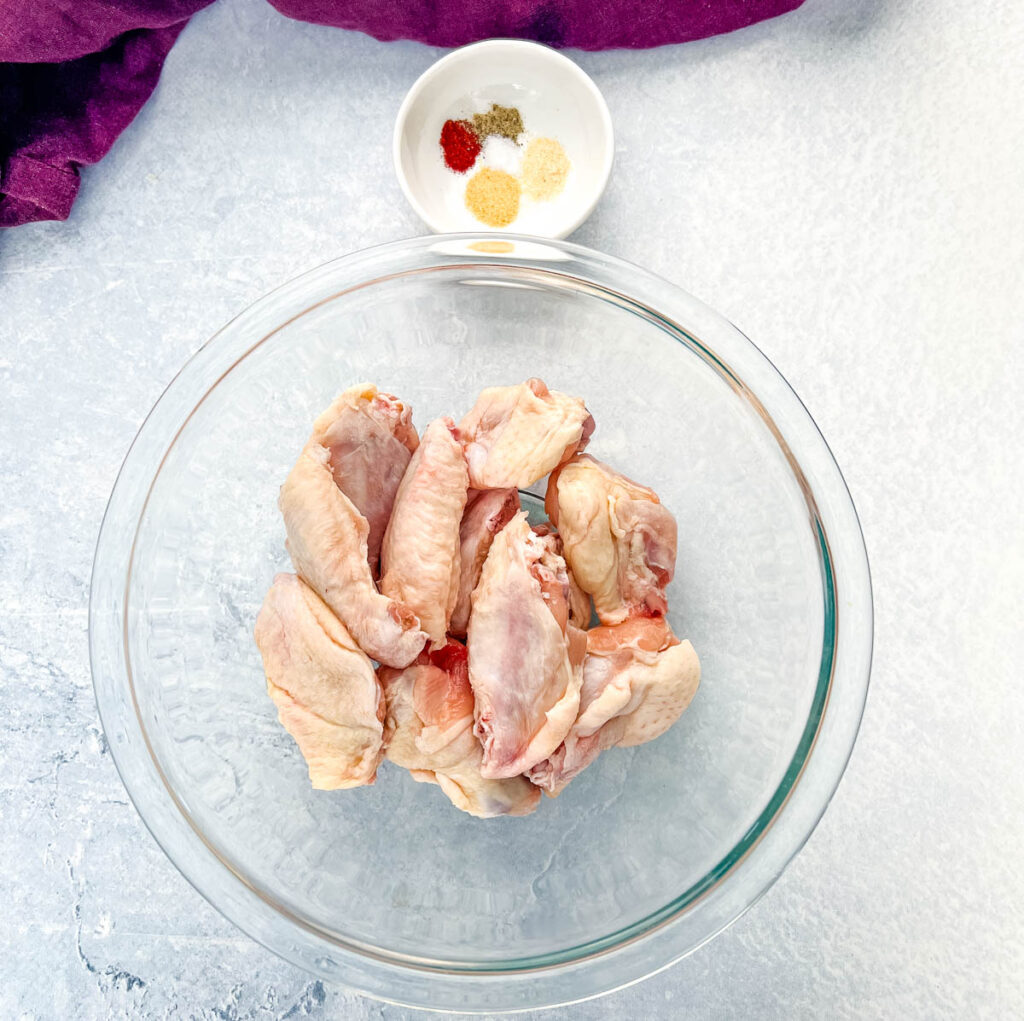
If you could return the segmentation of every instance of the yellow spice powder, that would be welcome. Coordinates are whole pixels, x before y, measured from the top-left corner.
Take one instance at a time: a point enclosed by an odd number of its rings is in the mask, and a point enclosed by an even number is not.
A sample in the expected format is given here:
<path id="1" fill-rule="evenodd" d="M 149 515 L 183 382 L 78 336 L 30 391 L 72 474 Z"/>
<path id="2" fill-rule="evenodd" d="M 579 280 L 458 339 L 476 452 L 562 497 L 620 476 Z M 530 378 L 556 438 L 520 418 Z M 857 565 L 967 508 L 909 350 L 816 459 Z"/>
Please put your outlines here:
<path id="1" fill-rule="evenodd" d="M 506 254 L 511 253 L 515 250 L 514 246 L 511 242 L 503 241 L 480 241 L 470 243 L 469 249 L 486 254 Z"/>
<path id="2" fill-rule="evenodd" d="M 561 193 L 565 186 L 571 164 L 561 144 L 552 138 L 542 137 L 530 140 L 524 155 L 521 172 L 523 189 L 526 195 L 535 200 L 549 200 Z"/>
<path id="3" fill-rule="evenodd" d="M 520 185 L 518 180 L 509 173 L 484 166 L 468 182 L 465 194 L 465 204 L 478 220 L 491 227 L 503 227 L 512 223 L 518 215 L 520 196 Z"/>

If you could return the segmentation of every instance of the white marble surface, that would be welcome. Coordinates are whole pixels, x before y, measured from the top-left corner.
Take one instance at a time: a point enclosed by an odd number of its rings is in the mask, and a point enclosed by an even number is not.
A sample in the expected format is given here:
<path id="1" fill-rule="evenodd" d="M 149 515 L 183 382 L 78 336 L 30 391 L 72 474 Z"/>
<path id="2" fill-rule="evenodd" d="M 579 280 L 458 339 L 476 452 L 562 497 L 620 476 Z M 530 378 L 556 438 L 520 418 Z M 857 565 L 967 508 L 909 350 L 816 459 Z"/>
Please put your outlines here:
<path id="1" fill-rule="evenodd" d="M 837 798 L 807 846 L 770 894 L 714 943 L 649 982 L 558 1015 L 576 1017 L 1010 1017 L 1024 1006 L 1024 834 L 1021 450 L 1024 439 L 1024 225 L 1024 17 L 1016 0 L 810 0 L 796 13 L 725 38 L 652 52 L 579 56 L 607 94 L 618 134 L 616 171 L 604 202 L 575 238 L 663 273 L 729 315 L 767 352 L 802 395 L 832 446 L 861 512 L 876 584 L 877 641 L 873 683 L 860 740 Z M 0 236 L 0 952 L 2 1018 L 401 1018 L 410 1014 L 319 984 L 246 939 L 195 894 L 159 851 L 128 803 L 97 723 L 87 662 L 86 607 L 92 550 L 106 498 L 134 430 L 176 369 L 220 324 L 274 285 L 330 256 L 422 230 L 402 200 L 389 166 L 391 122 L 404 90 L 437 52 L 289 22 L 258 0 L 222 0 L 191 24 L 170 57 L 158 93 L 101 166 L 89 171 L 69 223 L 27 226 Z"/>

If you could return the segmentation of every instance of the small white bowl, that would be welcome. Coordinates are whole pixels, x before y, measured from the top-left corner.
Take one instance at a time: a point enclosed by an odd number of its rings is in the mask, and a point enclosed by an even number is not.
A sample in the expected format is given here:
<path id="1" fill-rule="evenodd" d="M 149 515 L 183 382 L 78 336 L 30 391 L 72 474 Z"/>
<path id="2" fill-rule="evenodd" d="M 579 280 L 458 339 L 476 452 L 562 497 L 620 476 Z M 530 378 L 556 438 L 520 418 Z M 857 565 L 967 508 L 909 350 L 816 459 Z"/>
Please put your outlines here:
<path id="1" fill-rule="evenodd" d="M 517 40 L 496 39 L 476 43 L 453 51 L 427 69 L 413 85 L 399 109 L 394 132 L 393 155 L 398 181 L 415 212 L 437 233 L 490 230 L 559 238 L 571 234 L 591 213 L 605 188 L 611 170 L 614 148 L 611 118 L 605 101 L 592 79 L 570 59 L 545 45 Z M 534 137 L 552 137 L 561 143 L 572 165 L 563 192 L 549 201 L 535 201 L 523 195 L 517 218 L 504 228 L 486 228 L 465 205 L 466 183 L 479 168 L 489 165 L 513 172 L 525 146 L 493 138 L 467 173 L 455 173 L 445 165 L 440 145 L 441 128 L 447 120 L 471 118 L 474 113 L 488 111 L 493 103 L 519 108 L 525 126 L 521 144 Z"/>

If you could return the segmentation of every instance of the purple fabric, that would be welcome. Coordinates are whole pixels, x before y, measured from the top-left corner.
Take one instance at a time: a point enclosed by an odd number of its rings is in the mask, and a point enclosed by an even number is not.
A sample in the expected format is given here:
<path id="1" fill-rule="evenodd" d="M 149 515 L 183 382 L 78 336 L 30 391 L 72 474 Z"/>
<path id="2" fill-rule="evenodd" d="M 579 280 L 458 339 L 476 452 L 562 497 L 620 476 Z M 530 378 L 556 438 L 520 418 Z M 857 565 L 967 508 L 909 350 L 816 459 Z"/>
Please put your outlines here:
<path id="1" fill-rule="evenodd" d="M 646 48 L 689 41 L 737 29 L 797 8 L 804 0 L 638 0 L 632 4 L 619 0 L 269 0 L 281 13 L 298 20 L 362 31 L 380 40 L 412 39 L 443 47 L 459 46 L 485 38 L 508 37 L 532 39 L 554 46 L 595 50 L 617 48 Z"/>
<path id="2" fill-rule="evenodd" d="M 78 167 L 98 162 L 142 107 L 157 83 L 163 61 L 183 26 L 184 22 L 169 27 L 129 31 L 100 53 L 55 63 L 0 64 L 0 227 L 11 227 L 33 220 L 67 219 L 80 184 Z"/>
<path id="3" fill-rule="evenodd" d="M 38 220 L 67 218 L 79 186 L 79 167 L 99 162 L 141 108 L 156 85 L 163 61 L 190 16 L 213 0 L 0 0 L 0 228 Z M 641 0 L 628 8 L 621 0 L 269 0 L 281 13 L 296 19 L 361 31 L 382 40 L 411 39 L 439 46 L 455 46 L 491 36 L 535 39 L 555 46 L 587 49 L 640 48 L 682 42 L 730 31 L 797 8 L 804 0 Z"/>
<path id="4" fill-rule="evenodd" d="M 166 28 L 175 25 L 181 27 L 190 16 L 214 0 L 0 0 L 0 62 L 30 63 L 63 61 L 98 53 L 126 32 L 142 29 Z"/>

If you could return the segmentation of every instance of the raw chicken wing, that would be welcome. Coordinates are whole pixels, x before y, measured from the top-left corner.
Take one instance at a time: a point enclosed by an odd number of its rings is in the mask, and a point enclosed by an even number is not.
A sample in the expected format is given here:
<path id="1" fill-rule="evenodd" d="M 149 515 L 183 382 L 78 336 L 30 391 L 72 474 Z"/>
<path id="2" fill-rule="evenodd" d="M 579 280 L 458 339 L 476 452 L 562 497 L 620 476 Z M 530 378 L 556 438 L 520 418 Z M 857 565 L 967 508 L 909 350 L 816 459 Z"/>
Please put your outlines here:
<path id="1" fill-rule="evenodd" d="M 470 612 L 472 594 L 479 580 L 482 569 L 495 535 L 520 509 L 519 495 L 515 488 L 492 490 L 470 490 L 460 528 L 460 564 L 459 591 L 450 626 L 451 633 L 461 637 L 466 635 Z"/>
<path id="2" fill-rule="evenodd" d="M 418 444 L 418 437 L 411 419 L 411 408 L 390 394 L 380 392 L 371 384 L 361 384 L 345 390 L 314 423 L 312 440 L 328 449 L 328 461 L 336 484 L 368 522 L 367 552 L 372 574 L 378 578 L 381 545 L 398 488 L 410 459 Z"/>
<path id="3" fill-rule="evenodd" d="M 409 665 L 421 650 L 427 637 L 420 627 L 417 615 L 405 605 L 379 593 L 372 578 L 367 555 L 368 523 L 334 481 L 327 448 L 312 440 L 306 446 L 281 489 L 279 504 L 286 526 L 288 549 L 297 573 L 318 593 L 345 625 L 365 654 L 392 667 Z"/>
<path id="4" fill-rule="evenodd" d="M 463 448 L 454 435 L 454 423 L 449 419 L 437 419 L 428 426 L 401 482 L 383 544 L 381 592 L 409 607 L 419 618 L 421 627 L 434 645 L 443 645 L 459 591 L 460 563 L 460 526 L 467 497 L 468 475 Z"/>
<path id="5" fill-rule="evenodd" d="M 569 589 L 568 601 L 569 609 L 569 621 L 578 628 L 585 630 L 589 627 L 592 614 L 592 607 L 590 596 L 586 593 L 575 579 L 571 570 L 567 566 L 566 571 Z M 534 533 L 542 537 L 548 537 L 549 547 L 559 556 L 564 558 L 564 546 L 557 532 L 549 522 L 545 522 L 531 526 Z"/>
<path id="6" fill-rule="evenodd" d="M 584 633 L 568 622 L 568 582 L 564 560 L 554 552 L 549 542 L 531 531 L 524 512 L 519 512 L 495 537 L 473 596 L 468 638 L 470 678 L 475 698 L 476 733 L 483 746 L 482 775 L 487 778 L 503 778 L 522 773 L 549 756 L 563 740 L 577 715 L 586 641 Z"/>
<path id="7" fill-rule="evenodd" d="M 417 781 L 436 783 L 456 807 L 477 817 L 530 814 L 537 806 L 541 791 L 522 775 L 500 780 L 483 779 L 480 772 L 482 749 L 474 734 L 474 699 L 469 680 L 465 647 L 454 641 L 434 652 L 421 654 L 415 663 L 401 671 L 381 666 L 378 674 L 386 696 L 385 746 L 387 758 L 410 771 Z"/>
<path id="8" fill-rule="evenodd" d="M 665 614 L 667 607 L 665 591 L 674 574 L 677 540 L 676 521 L 653 491 L 636 483 L 588 455 L 579 455 L 559 468 L 549 479 L 545 506 L 562 539 L 566 559 L 578 584 L 593 597 L 595 610 L 603 624 L 617 624 L 634 615 Z"/>
<path id="9" fill-rule="evenodd" d="M 594 422 L 581 399 L 548 389 L 542 380 L 534 378 L 520 385 L 484 389 L 471 410 L 460 423 L 459 430 L 465 444 L 470 476 L 470 484 L 474 489 L 527 488 L 585 446 L 594 428 Z"/>
<path id="10" fill-rule="evenodd" d="M 372 664 L 328 606 L 298 576 L 279 573 L 268 593 L 256 621 L 255 638 L 263 659 L 269 695 L 277 706 L 280 722 L 295 739 L 307 763 L 312 787 L 323 790 L 353 787 L 373 783 L 381 756 L 385 705 Z"/>
<path id="11" fill-rule="evenodd" d="M 563 744 L 546 760 L 527 772 L 531 780 L 555 797 L 571 779 L 593 762 L 601 751 L 616 745 L 625 747 L 641 744 L 661 736 L 679 717 L 693 699 L 700 680 L 700 663 L 689 641 L 679 642 L 663 618 L 632 618 L 619 625 L 595 627 L 587 634 L 587 650 L 578 716 Z"/>

